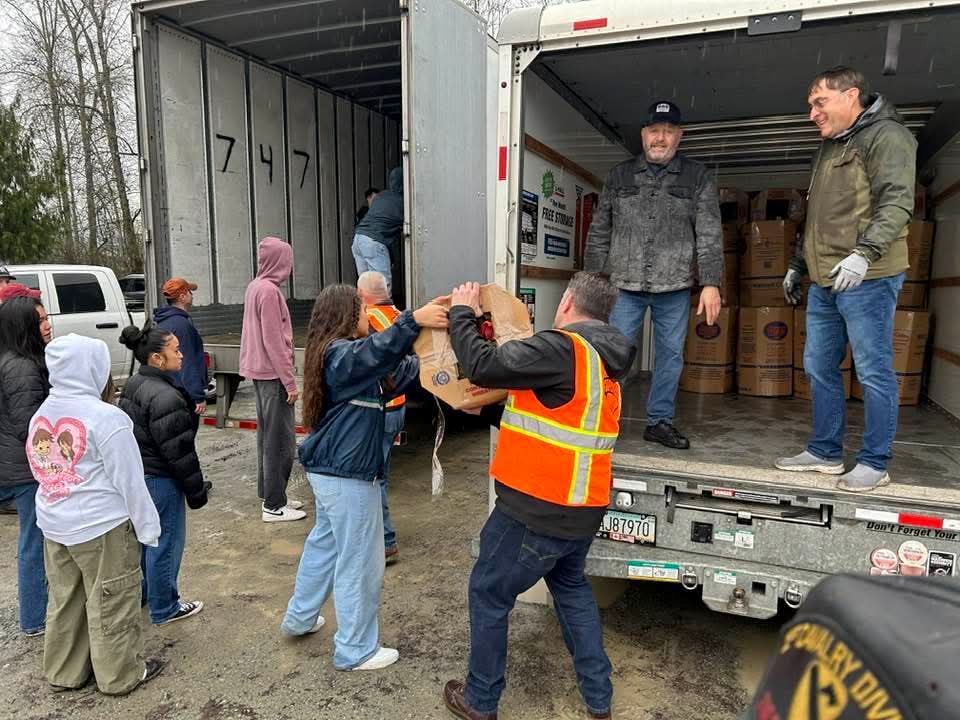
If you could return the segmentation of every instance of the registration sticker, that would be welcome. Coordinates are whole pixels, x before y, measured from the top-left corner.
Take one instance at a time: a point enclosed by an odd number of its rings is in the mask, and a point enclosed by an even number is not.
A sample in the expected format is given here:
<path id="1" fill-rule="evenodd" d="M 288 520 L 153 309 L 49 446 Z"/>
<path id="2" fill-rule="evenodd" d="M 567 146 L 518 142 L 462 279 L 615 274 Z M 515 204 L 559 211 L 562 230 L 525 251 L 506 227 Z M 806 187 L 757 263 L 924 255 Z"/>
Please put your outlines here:
<path id="1" fill-rule="evenodd" d="M 679 582 L 680 576 L 680 567 L 678 563 L 674 563 L 643 561 L 628 561 L 628 577 L 632 579 L 657 581 L 666 582 Z"/>

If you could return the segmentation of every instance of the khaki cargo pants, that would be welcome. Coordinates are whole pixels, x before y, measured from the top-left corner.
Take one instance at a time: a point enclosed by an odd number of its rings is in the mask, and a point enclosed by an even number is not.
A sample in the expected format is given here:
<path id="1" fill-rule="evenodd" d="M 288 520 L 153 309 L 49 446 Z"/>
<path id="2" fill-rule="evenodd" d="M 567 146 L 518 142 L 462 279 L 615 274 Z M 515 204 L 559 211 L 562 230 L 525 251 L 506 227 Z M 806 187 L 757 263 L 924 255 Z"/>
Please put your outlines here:
<path id="1" fill-rule="evenodd" d="M 136 687 L 144 672 L 141 608 L 141 548 L 131 523 L 127 521 L 98 538 L 73 546 L 65 546 L 47 539 L 44 548 L 49 591 L 44 652 L 44 672 L 51 685 L 66 688 L 81 688 L 94 672 L 99 690 L 106 694 L 125 694 Z"/>

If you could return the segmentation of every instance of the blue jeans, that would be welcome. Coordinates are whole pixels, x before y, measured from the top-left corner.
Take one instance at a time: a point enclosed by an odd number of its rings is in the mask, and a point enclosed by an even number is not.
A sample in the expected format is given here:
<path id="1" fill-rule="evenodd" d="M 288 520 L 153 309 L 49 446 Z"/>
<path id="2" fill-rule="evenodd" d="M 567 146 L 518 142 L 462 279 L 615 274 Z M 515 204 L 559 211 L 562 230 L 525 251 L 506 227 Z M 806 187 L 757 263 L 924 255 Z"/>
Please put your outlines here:
<path id="1" fill-rule="evenodd" d="M 294 590 L 281 625 L 282 632 L 292 635 L 301 635 L 309 631 L 317 621 L 322 606 L 333 592 L 338 626 L 334 641 L 334 667 L 343 671 L 358 666 L 374 655 L 380 647 L 378 617 L 384 570 L 384 551 L 379 484 L 375 482 L 317 474 L 307 472 L 307 476 L 316 498 L 316 523 L 306 539 L 296 578 Z"/>
<path id="2" fill-rule="evenodd" d="M 167 620 L 178 612 L 180 600 L 177 581 L 185 545 L 186 525 L 186 508 L 184 495 L 173 479 L 161 476 L 145 475 L 145 484 L 156 506 L 160 520 L 161 533 L 157 547 L 143 546 L 141 557 L 141 567 L 143 574 L 143 595 L 149 606 L 151 621 L 157 625 Z"/>
<path id="3" fill-rule="evenodd" d="M 812 454 L 827 460 L 842 460 L 845 425 L 845 393 L 839 367 L 845 355 L 847 342 L 851 345 L 857 376 L 863 388 L 865 419 L 863 446 L 857 457 L 857 462 L 883 472 L 892 454 L 892 444 L 896 434 L 899 406 L 897 380 L 893 365 L 893 329 L 897 297 L 905 279 L 902 273 L 895 276 L 865 281 L 857 288 L 838 294 L 815 284 L 810 287 L 806 317 L 807 333 L 804 356 L 804 368 L 811 381 L 813 432 L 807 448 Z"/>
<path id="4" fill-rule="evenodd" d="M 481 712 L 488 713 L 496 711 L 505 683 L 509 615 L 519 595 L 544 578 L 551 593 L 564 641 L 573 658 L 579 688 L 588 708 L 599 714 L 610 709 L 613 691 L 610 678 L 612 667 L 604 649 L 600 616 L 591 588 L 584 575 L 585 559 L 594 538 L 562 539 L 536 534 L 495 507 L 481 532 L 479 555 L 471 575 L 469 586 L 469 607 L 471 627 L 471 647 L 465 695 L 468 705 Z"/>
<path id="5" fill-rule="evenodd" d="M 388 291 L 392 290 L 391 264 L 389 251 L 386 245 L 364 235 L 358 234 L 353 238 L 352 250 L 358 274 L 368 271 L 380 272 L 385 277 Z"/>
<path id="6" fill-rule="evenodd" d="M 635 342 L 642 329 L 646 309 L 650 306 L 654 328 L 655 355 L 653 375 L 647 403 L 648 424 L 653 425 L 661 421 L 673 422 L 676 396 L 683 365 L 683 353 L 690 310 L 690 289 L 661 293 L 636 292 L 620 289 L 617 302 L 610 316 L 610 324 L 622 332 L 631 342 Z"/>
<path id="7" fill-rule="evenodd" d="M 18 592 L 20 625 L 23 632 L 34 632 L 45 628 L 47 601 L 47 581 L 45 572 L 43 548 L 43 535 L 36 522 L 36 511 L 35 498 L 38 487 L 35 482 L 9 486 L 0 486 L 0 502 L 15 500 L 19 524 L 19 532 L 17 553 L 18 565 Z"/>
<path id="8" fill-rule="evenodd" d="M 380 487 L 385 547 L 389 548 L 397 546 L 396 534 L 390 516 L 387 493 L 388 489 L 390 468 L 390 456 L 395 437 L 403 430 L 405 415 L 405 407 L 398 410 L 388 410 L 385 414 L 385 429 L 383 441 L 384 464 L 379 483 Z"/>

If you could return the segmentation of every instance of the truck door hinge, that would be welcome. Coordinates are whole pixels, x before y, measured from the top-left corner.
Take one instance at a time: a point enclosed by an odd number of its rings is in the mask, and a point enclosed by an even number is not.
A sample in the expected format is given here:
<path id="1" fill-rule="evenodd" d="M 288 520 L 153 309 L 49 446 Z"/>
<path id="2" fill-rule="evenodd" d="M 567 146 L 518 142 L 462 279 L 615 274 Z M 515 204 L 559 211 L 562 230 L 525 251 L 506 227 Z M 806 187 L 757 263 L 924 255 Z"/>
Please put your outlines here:
<path id="1" fill-rule="evenodd" d="M 753 16 L 749 17 L 747 31 L 750 36 L 800 31 L 802 22 L 802 12 L 797 10 Z"/>
<path id="2" fill-rule="evenodd" d="M 133 52 L 135 53 L 139 51 L 139 42 L 137 34 L 132 34 L 131 39 L 131 43 Z"/>

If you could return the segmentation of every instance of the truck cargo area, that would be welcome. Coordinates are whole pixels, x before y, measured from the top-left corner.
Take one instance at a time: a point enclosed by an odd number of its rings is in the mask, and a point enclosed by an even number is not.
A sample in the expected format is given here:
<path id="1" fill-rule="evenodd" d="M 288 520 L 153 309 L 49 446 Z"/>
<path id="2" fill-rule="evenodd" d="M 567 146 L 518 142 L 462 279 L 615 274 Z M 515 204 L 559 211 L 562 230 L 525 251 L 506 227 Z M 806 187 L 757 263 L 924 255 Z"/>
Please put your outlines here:
<path id="1" fill-rule="evenodd" d="M 893 554 L 912 537 L 936 558 L 922 573 L 954 574 L 960 539 L 960 323 L 960 89 L 954 76 L 960 53 L 953 39 L 960 30 L 960 9 L 952 2 L 929 8 L 909 3 L 864 2 L 849 10 L 800 2 L 796 13 L 768 14 L 742 1 L 695 17 L 684 9 L 641 12 L 626 4 L 588 2 L 514 14 L 501 29 L 501 80 L 512 77 L 513 87 L 500 86 L 500 108 L 512 121 L 501 125 L 500 145 L 507 143 L 498 199 L 498 251 L 507 250 L 502 277 L 532 306 L 537 331 L 550 327 L 562 290 L 581 262 L 589 221 L 589 204 L 612 166 L 642 152 L 641 128 L 649 103 L 669 98 L 683 110 L 685 133 L 679 151 L 708 165 L 720 187 L 751 193 L 789 187 L 805 193 L 820 135 L 807 116 L 807 88 L 815 73 L 837 65 L 856 66 L 895 105 L 918 140 L 918 182 L 927 187 L 927 219 L 936 223 L 928 295 L 914 307 L 930 316 L 920 404 L 901 408 L 890 485 L 865 495 L 836 490 L 836 476 L 776 471 L 774 460 L 803 450 L 811 432 L 809 399 L 679 392 L 674 422 L 691 440 L 690 451 L 669 450 L 643 439 L 648 377 L 643 373 L 625 388 L 621 432 L 615 451 L 614 490 L 603 539 L 594 542 L 587 571 L 604 576 L 677 582 L 702 592 L 705 603 L 714 610 L 768 618 L 784 602 L 795 607 L 820 577 L 835 572 L 884 572 L 873 560 Z M 847 467 L 852 467 L 863 426 L 863 403 L 847 402 Z M 639 340 L 641 369 L 653 367 L 650 321 Z M 576 217 L 567 236 L 553 214 L 558 210 Z M 503 206 L 515 210 L 504 222 L 499 210 Z M 510 66 L 504 57 L 506 44 L 513 50 Z M 564 242 L 543 234 L 569 237 L 570 252 Z"/>

